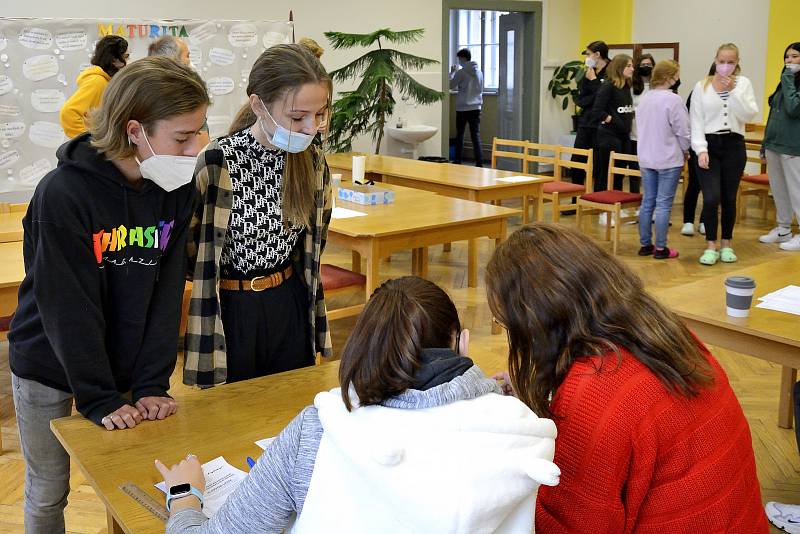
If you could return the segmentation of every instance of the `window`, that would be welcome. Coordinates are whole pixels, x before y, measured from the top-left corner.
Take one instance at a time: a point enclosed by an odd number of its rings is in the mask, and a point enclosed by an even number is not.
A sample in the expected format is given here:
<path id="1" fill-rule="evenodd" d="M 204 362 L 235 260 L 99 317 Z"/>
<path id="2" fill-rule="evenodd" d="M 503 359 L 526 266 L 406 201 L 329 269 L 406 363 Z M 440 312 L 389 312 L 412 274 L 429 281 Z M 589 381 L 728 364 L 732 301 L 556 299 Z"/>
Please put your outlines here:
<path id="1" fill-rule="evenodd" d="M 455 14 L 451 30 L 451 42 L 453 46 L 451 53 L 451 64 L 457 64 L 456 52 L 464 47 L 470 50 L 473 59 L 484 74 L 484 89 L 492 93 L 498 89 L 499 68 L 499 17 L 508 12 L 496 11 L 468 10 L 454 10 Z"/>

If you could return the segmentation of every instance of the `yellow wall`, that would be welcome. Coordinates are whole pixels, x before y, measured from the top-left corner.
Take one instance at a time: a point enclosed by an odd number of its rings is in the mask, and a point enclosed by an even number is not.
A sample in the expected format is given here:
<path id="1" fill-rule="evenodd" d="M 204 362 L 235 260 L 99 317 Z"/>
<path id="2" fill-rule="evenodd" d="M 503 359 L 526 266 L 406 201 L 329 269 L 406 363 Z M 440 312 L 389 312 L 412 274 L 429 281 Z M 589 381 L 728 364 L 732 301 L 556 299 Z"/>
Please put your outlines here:
<path id="1" fill-rule="evenodd" d="M 602 40 L 607 43 L 614 44 L 630 43 L 632 39 L 633 0 L 580 0 L 580 21 L 579 25 L 580 47 L 584 47 L 589 43 L 596 40 Z"/>
<path id="2" fill-rule="evenodd" d="M 765 122 L 769 112 L 767 101 L 768 96 L 772 93 L 778 83 L 783 65 L 783 59 L 782 55 L 785 49 L 790 43 L 799 41 L 796 25 L 797 5 L 795 0 L 771 0 L 770 5 L 768 35 L 767 54 L 765 62 L 765 89 L 764 112 L 763 116 Z"/>

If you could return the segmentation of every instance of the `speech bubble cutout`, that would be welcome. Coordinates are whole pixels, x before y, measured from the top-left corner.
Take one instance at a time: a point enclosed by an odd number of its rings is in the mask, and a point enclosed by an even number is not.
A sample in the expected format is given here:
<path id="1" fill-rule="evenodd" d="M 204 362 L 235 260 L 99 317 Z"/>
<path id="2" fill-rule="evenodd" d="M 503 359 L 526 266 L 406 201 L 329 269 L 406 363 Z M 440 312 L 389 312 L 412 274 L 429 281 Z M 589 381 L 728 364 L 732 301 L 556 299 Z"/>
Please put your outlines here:
<path id="1" fill-rule="evenodd" d="M 60 111 L 61 108 L 65 102 L 66 96 L 61 90 L 55 89 L 36 89 L 31 94 L 31 106 L 37 111 L 44 113 L 52 113 Z"/>
<path id="2" fill-rule="evenodd" d="M 86 48 L 88 41 L 88 36 L 85 30 L 81 29 L 66 29 L 56 33 L 55 36 L 56 45 L 63 51 L 74 51 Z"/>
<path id="3" fill-rule="evenodd" d="M 236 24 L 229 29 L 228 36 L 228 40 L 231 45 L 238 48 L 242 48 L 254 46 L 258 43 L 258 31 L 255 25 L 247 23 L 242 24 Z"/>
<path id="4" fill-rule="evenodd" d="M 19 43 L 27 48 L 44 50 L 50 48 L 53 42 L 53 36 L 51 32 L 46 29 L 27 27 L 21 30 L 18 36 Z"/>
<path id="5" fill-rule="evenodd" d="M 0 75 L 0 95 L 3 95 L 12 91 L 13 87 L 14 87 L 11 78 L 5 75 Z"/>
<path id="6" fill-rule="evenodd" d="M 30 165 L 23 167 L 19 172 L 19 178 L 21 182 L 30 185 L 34 185 L 37 183 L 54 167 L 48 159 L 43 158 L 34 162 Z"/>
<path id="7" fill-rule="evenodd" d="M 210 136 L 215 137 L 225 135 L 231 123 L 231 117 L 224 115 L 209 115 L 207 118 Z"/>
<path id="8" fill-rule="evenodd" d="M 189 45 L 188 48 L 189 48 L 190 60 L 193 64 L 201 64 L 203 57 L 203 52 L 201 47 L 194 45 Z"/>
<path id="9" fill-rule="evenodd" d="M 17 138 L 23 135 L 27 125 L 23 122 L 0 122 L 0 139 L 8 139 Z"/>
<path id="10" fill-rule="evenodd" d="M 8 42 L 4 32 L 0 31 L 0 51 L 4 50 L 7 46 Z"/>
<path id="11" fill-rule="evenodd" d="M 279 32 L 270 31 L 266 32 L 263 38 L 263 45 L 265 48 L 269 48 L 277 44 L 286 43 L 290 42 L 286 34 Z"/>
<path id="12" fill-rule="evenodd" d="M 207 80 L 209 91 L 212 95 L 223 95 L 231 93 L 234 89 L 234 80 L 228 77 L 214 77 Z"/>
<path id="13" fill-rule="evenodd" d="M 207 22 L 189 31 L 189 40 L 191 44 L 197 45 L 206 41 L 207 41 L 215 36 L 217 32 L 216 24 L 212 22 Z"/>
<path id="14" fill-rule="evenodd" d="M 29 130 L 29 137 L 30 141 L 40 147 L 57 148 L 65 141 L 65 135 L 60 124 L 43 121 L 38 121 L 33 123 Z"/>
<path id="15" fill-rule="evenodd" d="M 235 53 L 231 50 L 223 48 L 211 48 L 208 54 L 208 57 L 211 62 L 217 65 L 224 66 L 231 65 L 235 61 L 236 57 Z"/>
<path id="16" fill-rule="evenodd" d="M 34 81 L 40 81 L 58 74 L 59 70 L 58 62 L 56 57 L 51 55 L 39 55 L 28 58 L 24 61 L 22 66 L 23 76 L 28 79 Z"/>
<path id="17" fill-rule="evenodd" d="M 20 159 L 21 155 L 17 149 L 1 152 L 0 153 L 0 169 L 10 167 L 16 163 Z"/>
<path id="18" fill-rule="evenodd" d="M 9 117 L 15 117 L 21 115 L 21 107 L 16 105 L 0 105 L 0 116 Z"/>

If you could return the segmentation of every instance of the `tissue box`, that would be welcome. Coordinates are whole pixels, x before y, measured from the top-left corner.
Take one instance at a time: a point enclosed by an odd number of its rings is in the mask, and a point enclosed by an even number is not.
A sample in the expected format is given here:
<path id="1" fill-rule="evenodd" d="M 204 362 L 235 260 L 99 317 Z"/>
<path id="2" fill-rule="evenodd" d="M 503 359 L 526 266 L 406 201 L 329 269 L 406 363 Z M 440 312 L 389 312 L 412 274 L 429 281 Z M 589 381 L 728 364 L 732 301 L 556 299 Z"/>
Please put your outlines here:
<path id="1" fill-rule="evenodd" d="M 340 187 L 338 191 L 338 198 L 342 200 L 356 203 L 366 205 L 388 204 L 394 202 L 394 192 L 389 190 L 381 189 L 374 186 L 362 185 L 349 185 L 346 187 Z"/>

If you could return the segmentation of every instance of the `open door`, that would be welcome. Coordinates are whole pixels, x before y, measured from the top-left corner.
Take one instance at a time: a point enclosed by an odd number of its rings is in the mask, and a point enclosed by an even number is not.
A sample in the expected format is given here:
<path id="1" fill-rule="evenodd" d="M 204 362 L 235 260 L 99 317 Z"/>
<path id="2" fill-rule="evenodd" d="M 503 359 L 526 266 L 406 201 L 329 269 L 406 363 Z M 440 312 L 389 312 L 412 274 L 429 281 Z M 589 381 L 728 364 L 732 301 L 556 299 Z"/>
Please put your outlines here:
<path id="1" fill-rule="evenodd" d="M 523 140 L 523 91 L 524 39 L 524 29 L 525 21 L 523 13 L 512 13 L 499 16 L 499 64 L 497 130 L 499 138 L 506 139 Z M 520 171 L 518 162 L 506 161 L 500 159 L 497 167 L 511 170 Z"/>

